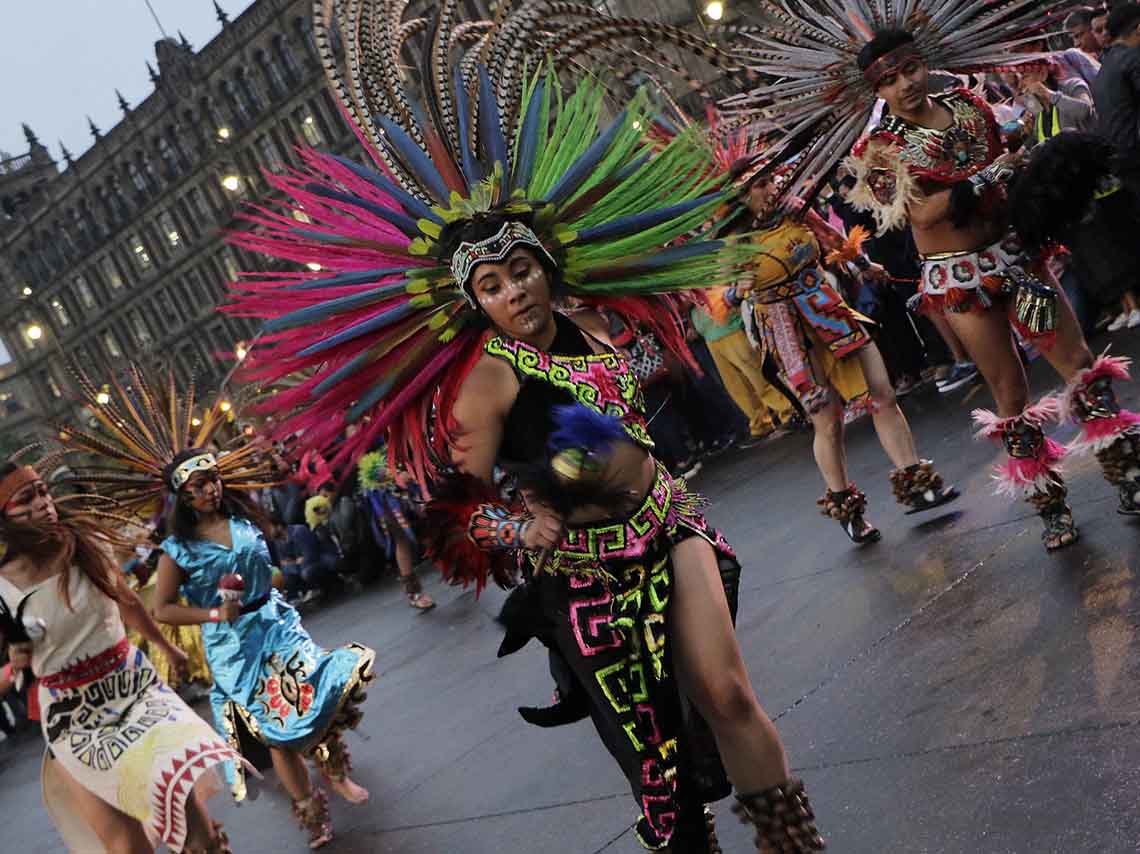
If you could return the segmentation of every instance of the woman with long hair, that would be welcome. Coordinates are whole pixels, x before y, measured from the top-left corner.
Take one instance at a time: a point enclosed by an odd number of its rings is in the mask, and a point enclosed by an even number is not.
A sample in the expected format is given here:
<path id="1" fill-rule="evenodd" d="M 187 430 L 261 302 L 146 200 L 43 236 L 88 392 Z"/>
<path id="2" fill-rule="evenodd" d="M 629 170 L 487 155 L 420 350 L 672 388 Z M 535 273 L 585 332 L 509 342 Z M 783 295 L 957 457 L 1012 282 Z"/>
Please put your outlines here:
<path id="1" fill-rule="evenodd" d="M 70 851 L 151 852 L 161 843 L 181 852 L 229 852 L 226 836 L 210 820 L 204 804 L 208 770 L 239 756 L 160 679 L 150 661 L 126 639 L 125 626 L 131 627 L 174 662 L 185 662 L 185 655 L 165 639 L 113 562 L 109 536 L 91 517 L 57 506 L 46 483 L 33 467 L 10 462 L 0 465 L 0 597 L 6 617 L 0 623 L 15 673 L 29 668 L 36 678 L 42 730 L 47 744 L 42 776 L 45 803 Z"/>
<path id="2" fill-rule="evenodd" d="M 299 616 L 275 588 L 260 512 L 249 496 L 227 487 L 213 454 L 199 447 L 177 453 L 163 471 L 172 496 L 155 594 L 155 617 L 172 625 L 200 624 L 214 683 L 210 702 L 220 727 L 255 763 L 264 766 L 268 758 L 292 799 L 296 816 L 314 849 L 332 840 L 332 832 L 325 793 L 311 782 L 305 759 L 312 760 L 329 786 L 350 803 L 365 803 L 370 793 L 350 779 L 351 761 L 341 735 L 359 723 L 364 686 L 372 679 L 373 651 L 356 643 L 327 652 L 316 644 L 301 625 Z M 235 766 L 232 780 L 235 797 L 240 801 L 246 794 L 240 767 Z"/>
<path id="3" fill-rule="evenodd" d="M 755 828 L 758 851 L 810 852 L 823 848 L 802 783 L 792 778 L 784 749 L 749 680 L 733 624 L 740 568 L 733 551 L 701 515 L 701 499 L 655 458 L 642 389 L 630 364 L 600 330 L 555 310 L 555 300 L 572 298 L 616 313 L 628 327 L 645 327 L 679 360 L 691 360 L 677 308 L 657 295 L 734 281 L 749 256 L 738 241 L 693 239 L 672 247 L 724 203 L 723 179 L 707 176 L 707 151 L 682 134 L 656 155 L 645 147 L 650 108 L 641 93 L 604 128 L 604 89 L 593 80 L 576 80 L 571 93 L 541 56 L 483 64 L 448 38 L 461 24 L 448 15 L 431 44 L 432 85 L 401 92 L 412 108 L 395 111 L 387 101 L 341 103 L 379 163 L 391 164 L 383 173 L 334 156 L 305 151 L 305 177 L 271 178 L 284 199 L 252 215 L 264 227 L 234 237 L 240 245 L 320 270 L 244 278 L 235 287 L 234 313 L 272 318 L 246 364 L 250 375 L 271 382 L 287 369 L 308 371 L 302 384 L 273 402 L 288 412 L 279 430 L 301 432 L 307 445 L 337 454 L 333 464 L 353 460 L 387 440 L 389 471 L 405 466 L 430 492 L 425 530 L 429 551 L 451 581 L 518 585 L 500 617 L 508 632 L 499 654 L 514 652 L 535 636 L 548 646 L 560 700 L 551 709 L 523 709 L 525 720 L 548 726 L 589 717 L 628 781 L 638 809 L 636 835 L 649 850 L 707 854 L 719 850 L 704 807 L 737 789 L 739 815 Z M 528 27 L 544 39 L 561 24 L 526 4 L 486 29 L 487 56 L 526 48 Z M 623 37 L 693 47 L 692 35 L 664 25 L 623 20 L 598 30 L 617 44 Z M 370 22 L 352 5 L 327 4 L 342 32 L 379 28 L 371 44 L 402 39 L 399 18 Z M 518 492 L 499 493 L 496 466 L 517 479 Z M 364 61 L 387 68 L 392 57 L 364 49 Z M 300 205 L 310 220 L 300 232 L 289 213 Z M 313 18 L 320 43 L 330 23 L 321 10 Z M 357 82 L 338 80 L 334 92 L 347 93 Z M 360 432 L 341 439 L 353 422 Z"/>
<path id="4" fill-rule="evenodd" d="M 365 685 L 372 680 L 373 650 L 355 643 L 328 652 L 312 641 L 296 612 L 275 589 L 262 514 L 246 491 L 266 487 L 275 480 L 262 447 L 254 441 L 215 455 L 208 447 L 226 418 L 221 397 L 197 418 L 193 391 L 180 395 L 172 375 L 160 386 L 131 365 L 128 383 L 115 383 L 113 396 L 97 399 L 98 386 L 81 376 L 81 388 L 104 430 L 99 435 L 73 427 L 64 430 L 71 445 L 102 460 L 81 474 L 126 511 L 140 513 L 165 500 L 167 510 L 153 602 L 155 619 L 171 625 L 201 625 L 207 661 L 214 680 L 210 701 L 218 731 L 224 733 L 230 747 L 258 767 L 273 766 L 291 797 L 295 814 L 313 849 L 332 840 L 326 793 L 310 781 L 305 759 L 313 760 L 331 788 L 351 803 L 365 803 L 369 793 L 350 779 L 350 759 L 341 734 L 359 723 Z M 235 800 L 242 801 L 248 795 L 244 762 L 227 762 L 224 770 Z"/>

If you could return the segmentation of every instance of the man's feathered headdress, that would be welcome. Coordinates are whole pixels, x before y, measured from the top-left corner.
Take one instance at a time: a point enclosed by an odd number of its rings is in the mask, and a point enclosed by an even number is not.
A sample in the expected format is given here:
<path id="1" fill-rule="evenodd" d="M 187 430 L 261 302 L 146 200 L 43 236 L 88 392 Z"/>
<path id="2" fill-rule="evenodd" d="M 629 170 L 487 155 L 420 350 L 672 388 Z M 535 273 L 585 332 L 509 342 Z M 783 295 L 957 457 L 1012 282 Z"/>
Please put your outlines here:
<path id="1" fill-rule="evenodd" d="M 765 83 L 721 102 L 726 112 L 748 120 L 759 129 L 779 133 L 779 141 L 763 153 L 764 162 L 783 162 L 800 152 L 791 181 L 782 190 L 783 199 L 812 198 L 812 190 L 847 153 L 866 128 L 875 105 L 874 67 L 867 75 L 858 68 L 857 55 L 879 29 L 904 29 L 915 38 L 911 48 L 930 68 L 958 74 L 976 73 L 1024 62 L 1041 61 L 1041 55 L 1016 51 L 1036 39 L 1059 17 L 1061 4 L 1044 3 L 1039 0 L 1011 0 L 999 3 L 992 0 L 820 0 L 809 5 L 776 0 L 758 0 L 761 14 L 769 23 L 743 33 L 752 45 L 735 49 L 734 56 Z"/>
<path id="2" fill-rule="evenodd" d="M 519 240 L 558 266 L 568 296 L 631 315 L 683 347 L 675 313 L 638 303 L 642 296 L 733 279 L 746 254 L 723 240 L 693 240 L 672 249 L 665 246 L 702 223 L 723 200 L 725 179 L 707 174 L 708 148 L 684 133 L 658 153 L 652 149 L 647 98 L 640 92 L 607 123 L 603 84 L 585 77 L 565 91 L 558 72 L 579 70 L 593 52 L 610 51 L 622 42 L 645 61 L 677 70 L 660 49 L 666 43 L 718 64 L 723 54 L 683 30 L 632 19 L 605 17 L 590 6 L 558 2 L 500 3 L 495 20 L 459 22 L 459 2 L 445 0 L 433 18 L 404 20 L 405 2 L 325 2 L 318 7 L 313 26 L 333 91 L 375 166 L 312 150 L 301 150 L 302 168 L 267 179 L 286 199 L 247 214 L 255 229 L 232 237 L 238 245 L 315 270 L 245 276 L 235 287 L 231 313 L 269 319 L 246 366 L 249 379 L 269 383 L 288 372 L 308 371 L 308 379 L 269 402 L 273 410 L 286 413 L 279 432 L 302 434 L 304 445 L 326 452 L 338 470 L 390 435 L 393 464 L 406 466 L 422 481 L 448 463 L 451 403 L 480 352 L 484 326 L 461 281 L 477 263 Z M 521 223 L 526 230 L 481 241 L 470 258 L 447 253 L 440 235 L 493 214 Z M 344 67 L 329 49 L 329 29 L 335 20 L 344 45 Z M 360 430 L 341 442 L 347 426 L 356 424 Z"/>

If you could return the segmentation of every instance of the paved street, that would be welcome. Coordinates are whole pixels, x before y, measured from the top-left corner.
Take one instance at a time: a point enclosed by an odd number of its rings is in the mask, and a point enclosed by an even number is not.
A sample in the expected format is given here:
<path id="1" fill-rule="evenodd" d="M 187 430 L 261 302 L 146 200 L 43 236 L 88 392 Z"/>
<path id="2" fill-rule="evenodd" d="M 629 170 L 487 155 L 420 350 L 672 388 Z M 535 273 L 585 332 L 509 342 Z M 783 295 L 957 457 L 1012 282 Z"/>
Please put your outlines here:
<path id="1" fill-rule="evenodd" d="M 831 851 L 841 854 L 1052 854 L 1123 854 L 1140 850 L 1140 644 L 1137 640 L 1140 524 L 1117 516 L 1114 497 L 1090 459 L 1070 463 L 1071 497 L 1084 536 L 1080 545 L 1052 557 L 1044 554 L 1037 518 L 991 494 L 987 464 L 999 456 L 995 446 L 970 440 L 969 410 L 990 403 L 984 390 L 941 398 L 933 391 L 904 401 L 921 448 L 966 495 L 955 505 L 926 517 L 904 516 L 891 499 L 886 462 L 867 419 L 850 429 L 852 475 L 871 497 L 872 518 L 885 532 L 881 544 L 858 551 L 814 507 L 822 486 L 810 458 L 810 437 L 802 434 L 754 450 L 733 452 L 707 467 L 694 484 L 711 498 L 710 515 L 736 546 L 745 565 L 738 632 L 761 700 L 777 721 L 796 771 L 806 779 Z M 492 590 L 479 600 L 430 580 L 441 607 L 423 617 L 412 612 L 392 584 L 309 616 L 307 626 L 327 646 L 355 638 L 377 648 L 379 673 L 359 736 L 349 736 L 359 780 L 373 791 L 368 807 L 333 806 L 338 837 L 329 853 L 394 852 L 401 854 L 632 854 L 640 849 L 630 831 L 635 805 L 588 722 L 551 732 L 528 727 L 515 715 L 514 706 L 544 702 L 550 691 L 545 655 L 536 647 L 499 662 L 494 657 L 500 634 L 492 620 L 503 596 Z M 0 805 L 4 850 L 46 853 L 59 847 L 38 796 L 39 744 L 26 740 L 0 753 Z M 270 780 L 257 803 L 216 807 L 238 852 L 307 851 L 278 785 Z M 731 854 L 754 850 L 724 804 L 719 808 L 722 845 Z M 1040 363 L 1033 369 L 1037 393 L 1051 388 L 1053 375 Z M 1140 406 L 1140 383 L 1122 389 L 1125 403 Z M 1114 352 L 1140 351 L 1135 335 Z"/>

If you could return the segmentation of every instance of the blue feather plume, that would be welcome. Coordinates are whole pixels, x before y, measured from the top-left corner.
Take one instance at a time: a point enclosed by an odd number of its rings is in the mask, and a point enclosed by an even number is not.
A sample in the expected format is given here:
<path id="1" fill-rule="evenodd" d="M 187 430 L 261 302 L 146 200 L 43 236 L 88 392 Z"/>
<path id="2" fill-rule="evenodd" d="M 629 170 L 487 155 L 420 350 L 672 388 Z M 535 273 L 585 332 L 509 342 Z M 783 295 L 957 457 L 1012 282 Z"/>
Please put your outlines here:
<path id="1" fill-rule="evenodd" d="M 412 238 L 419 236 L 420 230 L 415 220 L 397 211 L 353 195 L 333 190 L 319 184 L 310 183 L 305 185 L 304 189 L 314 195 L 363 209 L 389 223 L 398 229 L 406 236 Z"/>
<path id="2" fill-rule="evenodd" d="M 590 175 L 609 149 L 620 130 L 624 127 L 627 113 L 624 109 L 602 135 L 598 137 L 574 163 L 549 193 L 544 201 L 557 206 L 571 196 Z"/>
<path id="3" fill-rule="evenodd" d="M 478 66 L 479 82 L 479 132 L 490 169 L 496 161 L 502 164 L 504 176 L 510 174 L 510 165 L 506 140 L 502 132 L 500 111 L 494 92 L 494 88 L 485 66 L 481 64 Z"/>
<path id="4" fill-rule="evenodd" d="M 721 198 L 722 193 L 715 192 L 665 208 L 619 218 L 610 222 L 584 229 L 579 232 L 575 241 L 578 245 L 600 240 L 610 240 L 647 230 L 686 214 L 703 205 Z"/>
<path id="5" fill-rule="evenodd" d="M 444 224 L 443 220 L 437 215 L 424 203 L 399 187 L 385 176 L 365 167 L 346 157 L 335 154 L 331 156 L 359 177 L 398 201 L 408 213 L 417 218 L 427 219 L 440 225 Z"/>
<path id="6" fill-rule="evenodd" d="M 617 441 L 625 438 L 625 433 L 620 417 L 602 414 L 580 404 L 555 406 L 552 411 L 554 421 L 558 428 L 548 439 L 548 448 L 553 452 L 571 449 L 581 449 L 590 453 L 603 455 L 609 451 Z"/>
<path id="7" fill-rule="evenodd" d="M 353 325 L 335 335 L 326 338 L 300 351 L 298 355 L 304 357 L 320 353 L 344 343 L 389 326 L 422 309 L 413 305 L 411 300 L 395 308 L 377 315 L 365 321 Z"/>
<path id="8" fill-rule="evenodd" d="M 421 185 L 430 191 L 438 203 L 445 204 L 449 201 L 450 193 L 443 178 L 428 156 L 397 123 L 382 115 L 376 115 L 373 120 L 379 123 L 393 149 L 397 152 L 404 165 L 410 170 Z"/>
<path id="9" fill-rule="evenodd" d="M 370 290 L 333 299 L 286 314 L 268 321 L 264 326 L 265 333 L 274 333 L 296 328 L 325 319 L 342 311 L 355 309 L 406 291 L 408 280 L 404 279 L 397 282 L 380 286 Z"/>
<path id="10" fill-rule="evenodd" d="M 474 187 L 483 177 L 483 172 L 472 149 L 469 120 L 469 99 L 466 86 L 463 79 L 461 66 L 456 65 L 453 71 L 455 110 L 460 149 L 461 164 L 468 187 Z"/>
<path id="11" fill-rule="evenodd" d="M 517 158 L 511 181 L 511 189 L 526 189 L 532 179 L 537 150 L 539 131 L 539 122 L 545 95 L 545 80 L 539 79 L 533 92 L 520 131 Z"/>

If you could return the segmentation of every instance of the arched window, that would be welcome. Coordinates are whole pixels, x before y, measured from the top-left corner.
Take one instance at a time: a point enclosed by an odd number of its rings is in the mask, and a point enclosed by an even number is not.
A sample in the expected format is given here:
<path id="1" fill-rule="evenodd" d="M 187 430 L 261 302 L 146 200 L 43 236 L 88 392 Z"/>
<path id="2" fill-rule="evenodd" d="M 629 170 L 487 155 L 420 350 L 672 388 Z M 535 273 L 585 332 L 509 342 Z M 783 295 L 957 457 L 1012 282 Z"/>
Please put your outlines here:
<path id="1" fill-rule="evenodd" d="M 73 282 L 74 288 L 81 305 L 86 309 L 94 309 L 98 303 L 94 292 L 89 284 L 82 275 L 74 276 Z"/>
<path id="2" fill-rule="evenodd" d="M 158 140 L 157 149 L 162 163 L 163 175 L 168 181 L 173 179 L 180 173 L 180 166 L 177 152 L 174 147 L 166 136 L 161 136 Z"/>
<path id="3" fill-rule="evenodd" d="M 245 67 L 237 69 L 236 76 L 238 95 L 245 103 L 250 114 L 256 116 L 264 110 L 264 97 L 256 81 Z"/>
<path id="4" fill-rule="evenodd" d="M 288 41 L 284 35 L 278 34 L 273 39 L 273 50 L 281 64 L 287 79 L 291 82 L 298 82 L 302 75 L 302 71 Z"/>
<path id="5" fill-rule="evenodd" d="M 251 114 L 245 102 L 240 96 L 237 85 L 233 81 L 226 79 L 220 84 L 220 88 L 227 104 L 233 109 L 235 116 L 239 119 L 242 124 L 247 124 L 251 119 Z"/>
<path id="6" fill-rule="evenodd" d="M 305 45 L 306 50 L 313 63 L 319 62 L 319 55 L 313 34 L 311 20 L 307 17 L 296 17 L 293 22 L 294 29 L 301 43 Z"/>
<path id="7" fill-rule="evenodd" d="M 209 137 L 213 137 L 222 129 L 228 127 L 228 121 L 226 117 L 212 99 L 208 96 L 203 96 L 199 101 L 201 113 L 207 120 L 212 127 L 207 131 Z M 222 84 L 223 94 L 225 94 L 225 83 Z"/>
<path id="8" fill-rule="evenodd" d="M 145 196 L 149 188 L 141 170 L 136 162 L 132 160 L 127 165 L 127 174 L 136 192 L 141 196 Z"/>
<path id="9" fill-rule="evenodd" d="M 273 98 L 281 98 L 287 93 L 289 87 L 280 67 L 276 56 L 264 50 L 258 50 L 254 56 L 268 84 L 269 90 Z"/>

